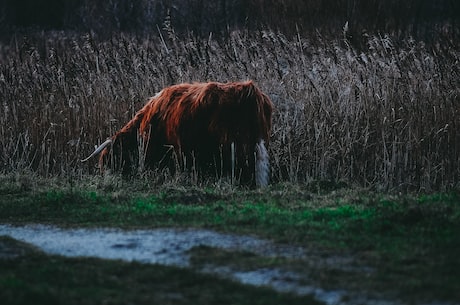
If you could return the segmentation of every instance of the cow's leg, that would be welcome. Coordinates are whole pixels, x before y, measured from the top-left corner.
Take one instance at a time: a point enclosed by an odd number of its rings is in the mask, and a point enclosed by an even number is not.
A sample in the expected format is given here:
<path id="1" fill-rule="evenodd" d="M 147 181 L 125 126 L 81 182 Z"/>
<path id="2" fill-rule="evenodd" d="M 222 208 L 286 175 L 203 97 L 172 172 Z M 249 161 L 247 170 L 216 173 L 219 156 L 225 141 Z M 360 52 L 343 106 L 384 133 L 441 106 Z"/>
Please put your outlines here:
<path id="1" fill-rule="evenodd" d="M 255 150 L 255 182 L 257 187 L 264 187 L 268 185 L 269 179 L 269 156 L 263 139 L 260 139 L 258 143 L 256 143 Z"/>

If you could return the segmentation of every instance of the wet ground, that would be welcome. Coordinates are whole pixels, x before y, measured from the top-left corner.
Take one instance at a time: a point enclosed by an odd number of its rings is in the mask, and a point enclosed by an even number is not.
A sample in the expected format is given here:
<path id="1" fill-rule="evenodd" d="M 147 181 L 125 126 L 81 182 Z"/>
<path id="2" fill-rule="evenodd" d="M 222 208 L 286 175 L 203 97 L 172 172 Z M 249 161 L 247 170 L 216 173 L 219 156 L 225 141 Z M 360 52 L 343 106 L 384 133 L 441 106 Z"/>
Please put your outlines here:
<path id="1" fill-rule="evenodd" d="M 338 304 L 402 304 L 400 301 L 371 296 L 366 293 L 339 289 L 324 289 L 320 284 L 313 282 L 306 269 L 298 270 L 281 266 L 252 266 L 239 267 L 232 260 L 195 264 L 192 258 L 195 249 L 199 249 L 203 252 L 219 249 L 231 253 L 246 253 L 260 259 L 281 259 L 304 262 L 308 265 L 361 273 L 365 275 L 374 271 L 366 266 L 361 266 L 350 257 L 342 256 L 319 256 L 310 252 L 304 248 L 275 244 L 270 241 L 253 237 L 219 233 L 214 231 L 193 229 L 162 229 L 125 231 L 116 229 L 64 229 L 52 226 L 36 225 L 20 226 L 0 225 L 0 236 L 4 235 L 35 246 L 49 254 L 71 257 L 94 257 L 106 259 L 116 259 L 146 263 L 176 266 L 195 269 L 200 272 L 209 273 L 235 280 L 248 285 L 267 286 L 281 292 L 289 292 L 301 295 L 311 295 L 316 299 L 329 305 Z M 5 249 L 0 246 L 0 258 L 9 258 L 20 254 L 11 249 Z"/>

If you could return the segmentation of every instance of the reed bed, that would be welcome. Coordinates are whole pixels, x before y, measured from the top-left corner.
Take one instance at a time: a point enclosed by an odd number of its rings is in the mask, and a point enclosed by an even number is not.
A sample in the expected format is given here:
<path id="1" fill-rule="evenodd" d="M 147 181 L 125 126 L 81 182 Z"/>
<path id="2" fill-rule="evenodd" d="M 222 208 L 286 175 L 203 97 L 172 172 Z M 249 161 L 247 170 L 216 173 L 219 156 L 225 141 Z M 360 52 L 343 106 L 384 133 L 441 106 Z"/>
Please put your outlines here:
<path id="1" fill-rule="evenodd" d="M 366 36 L 359 49 L 352 46 L 346 36 L 333 38 L 292 36 L 288 37 L 274 31 L 234 31 L 226 38 L 198 38 L 192 35 L 178 37 L 173 29 L 167 27 L 164 31 L 138 37 L 132 34 L 117 34 L 108 39 L 98 39 L 89 34 L 82 35 L 65 32 L 44 32 L 26 37 L 15 37 L 8 43 L 0 43 L 0 171 L 4 173 L 30 171 L 42 176 L 66 176 L 77 177 L 96 174 L 95 163 L 83 164 L 79 161 L 91 152 L 95 145 L 102 142 L 125 124 L 146 101 L 163 87 L 182 82 L 254 80 L 272 99 L 276 107 L 269 150 L 272 164 L 271 178 L 273 182 L 285 181 L 303 183 L 315 180 L 340 181 L 385 190 L 447 190 L 459 187 L 460 168 L 460 55 L 458 43 L 434 43 L 428 46 L 414 40 L 394 41 L 386 36 Z"/>

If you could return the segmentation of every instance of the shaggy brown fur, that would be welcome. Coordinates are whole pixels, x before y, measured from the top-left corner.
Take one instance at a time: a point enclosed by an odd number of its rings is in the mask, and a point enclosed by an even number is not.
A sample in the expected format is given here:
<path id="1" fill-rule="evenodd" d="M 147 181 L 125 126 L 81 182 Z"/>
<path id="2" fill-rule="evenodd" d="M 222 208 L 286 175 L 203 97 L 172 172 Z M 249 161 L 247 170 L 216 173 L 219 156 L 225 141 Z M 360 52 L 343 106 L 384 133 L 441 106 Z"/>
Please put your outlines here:
<path id="1" fill-rule="evenodd" d="M 139 166 L 139 144 L 143 149 L 144 166 L 148 168 L 168 166 L 173 169 L 178 165 L 171 163 L 172 155 L 182 168 L 194 169 L 211 174 L 229 174 L 231 167 L 231 146 L 234 142 L 236 173 L 244 182 L 254 180 L 256 144 L 269 142 L 273 105 L 269 98 L 256 87 L 252 81 L 220 83 L 215 82 L 172 85 L 164 89 L 154 97 L 119 131 L 106 144 L 100 155 L 100 165 L 101 169 L 108 165 L 120 170 L 127 175 Z M 100 152 L 96 151 L 90 157 Z"/>

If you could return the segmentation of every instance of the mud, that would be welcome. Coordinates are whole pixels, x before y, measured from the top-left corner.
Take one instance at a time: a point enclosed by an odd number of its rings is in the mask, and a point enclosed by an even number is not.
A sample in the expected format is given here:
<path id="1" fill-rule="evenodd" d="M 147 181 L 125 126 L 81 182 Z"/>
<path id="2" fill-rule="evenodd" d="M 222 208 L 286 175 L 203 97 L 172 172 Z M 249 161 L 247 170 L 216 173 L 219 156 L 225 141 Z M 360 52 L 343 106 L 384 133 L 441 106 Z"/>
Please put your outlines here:
<path id="1" fill-rule="evenodd" d="M 344 270 L 352 266 L 352 259 L 345 257 L 327 258 L 323 259 L 310 255 L 306 249 L 284 245 L 275 244 L 269 241 L 253 237 L 219 233 L 214 231 L 193 229 L 169 229 L 135 230 L 127 231 L 116 229 L 62 229 L 57 227 L 42 225 L 31 225 L 18 227 L 9 225 L 0 225 L 0 236 L 5 235 L 34 246 L 49 254 L 71 257 L 95 257 L 105 259 L 115 259 L 153 264 L 158 264 L 192 268 L 190 260 L 190 250 L 195 247 L 210 247 L 223 249 L 231 251 L 247 251 L 262 257 L 277 257 L 300 260 L 317 265 L 332 266 Z M 313 284 L 305 272 L 296 272 L 291 270 L 279 268 L 260 268 L 240 270 L 231 265 L 227 266 L 218 266 L 209 264 L 200 267 L 198 271 L 232 279 L 245 284 L 260 286 L 267 286 L 280 292 L 288 292 L 300 295 L 312 295 L 318 300 L 328 305 L 343 304 L 401 304 L 395 300 L 387 301 L 344 290 L 328 290 Z M 365 266 L 355 268 L 361 272 L 372 272 Z M 8 258 L 3 256 L 0 250 L 0 258 Z M 12 256 L 11 250 L 7 255 Z"/>

